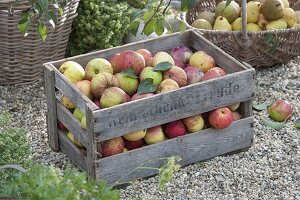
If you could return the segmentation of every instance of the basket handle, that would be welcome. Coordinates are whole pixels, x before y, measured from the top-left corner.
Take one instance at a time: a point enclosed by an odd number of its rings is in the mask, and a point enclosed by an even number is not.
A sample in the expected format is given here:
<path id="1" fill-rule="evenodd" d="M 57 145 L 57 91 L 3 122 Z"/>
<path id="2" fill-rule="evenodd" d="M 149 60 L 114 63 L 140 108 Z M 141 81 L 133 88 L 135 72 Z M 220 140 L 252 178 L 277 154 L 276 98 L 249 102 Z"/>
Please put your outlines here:
<path id="1" fill-rule="evenodd" d="M 243 39 L 247 39 L 248 38 L 247 29 L 247 0 L 242 0 L 241 4 L 242 20 L 242 37 Z"/>

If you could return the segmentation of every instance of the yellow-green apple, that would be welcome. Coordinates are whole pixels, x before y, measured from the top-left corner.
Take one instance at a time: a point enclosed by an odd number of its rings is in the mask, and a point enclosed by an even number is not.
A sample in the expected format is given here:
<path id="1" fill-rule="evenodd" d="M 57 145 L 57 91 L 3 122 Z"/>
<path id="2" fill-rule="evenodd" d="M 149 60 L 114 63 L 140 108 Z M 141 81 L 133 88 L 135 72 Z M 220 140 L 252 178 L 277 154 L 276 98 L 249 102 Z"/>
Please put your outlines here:
<path id="1" fill-rule="evenodd" d="M 129 141 L 137 141 L 143 138 L 144 138 L 144 137 L 146 134 L 146 129 L 142 130 L 129 133 L 125 135 L 123 135 L 124 138 Z"/>
<path id="2" fill-rule="evenodd" d="M 145 61 L 145 66 L 149 66 L 152 67 L 153 65 L 153 56 L 151 52 L 146 49 L 140 49 L 136 51 L 136 52 L 140 54 L 144 57 Z"/>
<path id="3" fill-rule="evenodd" d="M 174 90 L 179 89 L 179 86 L 176 81 L 175 81 L 171 79 L 166 79 L 164 80 L 163 80 L 157 89 L 156 93 L 158 94 L 160 93 L 164 93 L 169 91 L 173 91 Z"/>
<path id="4" fill-rule="evenodd" d="M 139 82 L 138 79 L 128 76 L 122 73 L 118 73 L 114 76 L 118 79 L 119 85 L 119 87 L 123 90 L 129 95 L 132 96 L 137 91 Z"/>
<path id="5" fill-rule="evenodd" d="M 145 135 L 144 139 L 147 144 L 153 144 L 161 142 L 165 140 L 165 135 L 161 126 L 157 126 L 147 129 L 146 135 Z"/>
<path id="6" fill-rule="evenodd" d="M 209 121 L 212 127 L 218 129 L 222 129 L 227 127 L 231 124 L 233 120 L 233 116 L 232 112 L 229 108 L 225 107 L 224 107 L 222 108 L 221 108 L 214 110 L 209 113 Z"/>
<path id="7" fill-rule="evenodd" d="M 93 77 L 100 73 L 105 72 L 113 74 L 113 69 L 111 64 L 108 60 L 101 58 L 95 58 L 88 62 L 88 63 L 85 69 L 85 79 L 90 80 L 92 80 Z"/>
<path id="8" fill-rule="evenodd" d="M 101 153 L 102 157 L 106 157 L 121 153 L 123 152 L 125 147 L 124 146 L 124 142 L 122 137 L 118 137 L 97 144 L 98 148 L 98 152 L 101 148 Z"/>
<path id="9" fill-rule="evenodd" d="M 175 65 L 175 63 L 173 59 L 168 53 L 162 51 L 157 53 L 156 53 L 153 58 L 153 66 L 155 66 L 159 64 L 160 63 L 164 62 L 168 62 L 172 64 L 173 65 Z"/>
<path id="10" fill-rule="evenodd" d="M 117 60 L 118 62 L 115 67 L 114 70 L 115 73 L 121 72 L 126 70 L 130 68 L 134 71 L 136 75 L 139 75 L 141 72 L 145 67 L 145 61 L 144 57 L 140 54 L 133 51 L 125 51 L 120 54 L 118 59 Z"/>
<path id="11" fill-rule="evenodd" d="M 71 61 L 66 61 L 60 66 L 59 71 L 72 83 L 76 83 L 78 81 L 83 80 L 85 76 L 85 72 L 83 67 L 79 64 L 77 62 Z"/>
<path id="12" fill-rule="evenodd" d="M 132 101 L 144 98 L 150 97 L 156 95 L 154 93 L 150 93 L 140 94 L 137 93 L 135 94 L 131 97 L 131 101 Z"/>
<path id="13" fill-rule="evenodd" d="M 62 122 L 58 121 L 58 128 L 63 131 L 68 131 L 68 130 L 64 125 Z"/>
<path id="14" fill-rule="evenodd" d="M 178 121 L 171 122 L 163 125 L 163 129 L 165 134 L 168 138 L 173 138 L 184 135 L 186 134 L 186 130 L 184 125 L 181 120 L 176 120 Z"/>
<path id="15" fill-rule="evenodd" d="M 237 120 L 241 119 L 241 114 L 239 112 L 235 111 L 232 112 L 233 116 L 233 121 L 237 121 Z"/>
<path id="16" fill-rule="evenodd" d="M 124 148 L 123 153 L 130 151 L 126 148 Z"/>
<path id="17" fill-rule="evenodd" d="M 77 106 L 73 112 L 73 114 L 80 122 L 81 120 L 84 115 Z"/>
<path id="18" fill-rule="evenodd" d="M 82 148 L 84 147 L 74 136 L 70 131 L 69 133 L 68 131 L 67 136 L 71 142 L 75 144 L 77 147 Z"/>
<path id="19" fill-rule="evenodd" d="M 120 84 L 117 78 L 113 75 L 109 73 L 105 72 L 98 74 L 92 79 L 91 84 L 91 91 L 93 95 L 97 98 L 100 98 L 104 90 L 111 87 L 119 87 Z"/>
<path id="20" fill-rule="evenodd" d="M 184 69 L 186 65 L 189 61 L 193 53 L 192 50 L 185 46 L 179 46 L 172 49 L 170 54 L 174 60 L 175 61 L 175 65 Z"/>
<path id="21" fill-rule="evenodd" d="M 113 74 L 115 74 L 121 72 L 122 70 L 119 65 L 120 65 L 121 61 L 120 60 L 120 53 L 119 53 L 112 55 L 109 59 L 109 61 L 113 69 Z"/>
<path id="22" fill-rule="evenodd" d="M 190 65 L 199 69 L 204 73 L 205 73 L 210 69 L 214 67 L 215 67 L 215 62 L 214 58 L 207 54 L 206 52 L 202 51 L 197 51 L 191 56 L 190 61 Z"/>
<path id="23" fill-rule="evenodd" d="M 268 113 L 270 117 L 271 118 L 276 121 L 281 122 L 285 121 L 288 117 L 292 115 L 293 111 L 293 107 L 292 106 L 288 101 L 284 100 L 278 99 L 268 107 Z"/>
<path id="24" fill-rule="evenodd" d="M 94 98 L 93 97 L 93 95 L 91 91 L 91 82 L 88 80 L 83 80 L 79 81 L 75 84 L 78 89 L 86 96 L 90 99 Z"/>
<path id="25" fill-rule="evenodd" d="M 240 104 L 240 102 L 227 106 L 231 111 L 235 111 L 239 108 Z"/>
<path id="26" fill-rule="evenodd" d="M 185 118 L 182 120 L 187 129 L 188 132 L 192 133 L 197 132 L 203 129 L 204 127 L 204 120 L 201 115 L 196 115 L 191 117 Z"/>
<path id="27" fill-rule="evenodd" d="M 153 79 L 153 83 L 154 85 L 158 85 L 162 82 L 163 78 L 162 72 L 158 71 L 154 71 L 154 68 L 152 67 L 145 67 L 141 73 L 139 77 L 140 82 L 141 82 L 146 79 L 149 78 Z"/>
<path id="28" fill-rule="evenodd" d="M 171 79 L 175 81 L 179 86 L 180 87 L 186 86 L 187 84 L 187 75 L 183 69 L 179 67 L 175 66 L 172 66 L 170 69 L 164 72 L 164 80 L 167 79 Z"/>
<path id="29" fill-rule="evenodd" d="M 61 101 L 64 106 L 70 110 L 72 110 L 76 108 L 76 105 L 66 96 L 62 96 Z"/>
<path id="30" fill-rule="evenodd" d="M 125 147 L 129 150 L 131 150 L 135 149 L 140 148 L 146 145 L 144 140 L 142 139 L 135 141 L 129 141 L 125 139 L 124 142 Z"/>
<path id="31" fill-rule="evenodd" d="M 187 84 L 190 85 L 196 83 L 201 82 L 201 80 L 204 74 L 200 69 L 192 67 L 188 67 L 184 69 L 185 72 L 187 76 Z"/>
<path id="32" fill-rule="evenodd" d="M 100 99 L 100 102 L 101 108 L 108 108 L 117 105 L 127 102 L 127 96 L 125 92 L 121 89 L 117 87 L 112 87 L 104 90 Z"/>
<path id="33" fill-rule="evenodd" d="M 86 116 L 83 116 L 81 120 L 81 127 L 85 129 L 86 129 Z"/>
<path id="34" fill-rule="evenodd" d="M 226 73 L 222 68 L 218 67 L 214 67 L 210 69 L 204 74 L 203 78 L 202 76 L 202 81 L 213 79 L 221 77 L 226 75 Z"/>

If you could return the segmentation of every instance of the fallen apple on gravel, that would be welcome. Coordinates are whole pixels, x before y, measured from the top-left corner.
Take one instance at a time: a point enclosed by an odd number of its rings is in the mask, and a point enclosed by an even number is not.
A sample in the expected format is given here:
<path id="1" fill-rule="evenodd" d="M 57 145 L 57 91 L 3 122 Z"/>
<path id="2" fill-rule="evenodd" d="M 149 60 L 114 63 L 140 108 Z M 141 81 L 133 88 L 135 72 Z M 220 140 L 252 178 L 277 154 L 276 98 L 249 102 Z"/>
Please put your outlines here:
<path id="1" fill-rule="evenodd" d="M 233 121 L 233 116 L 232 112 L 229 108 L 225 107 L 224 108 L 220 108 L 209 112 L 209 122 L 213 128 L 219 129 L 223 129 L 229 126 Z"/>
<path id="2" fill-rule="evenodd" d="M 279 99 L 277 100 L 269 106 L 268 111 L 268 115 L 269 113 L 270 118 L 276 121 L 281 122 L 285 121 L 288 117 L 292 115 L 293 111 L 293 107 L 292 106 L 288 101 Z"/>

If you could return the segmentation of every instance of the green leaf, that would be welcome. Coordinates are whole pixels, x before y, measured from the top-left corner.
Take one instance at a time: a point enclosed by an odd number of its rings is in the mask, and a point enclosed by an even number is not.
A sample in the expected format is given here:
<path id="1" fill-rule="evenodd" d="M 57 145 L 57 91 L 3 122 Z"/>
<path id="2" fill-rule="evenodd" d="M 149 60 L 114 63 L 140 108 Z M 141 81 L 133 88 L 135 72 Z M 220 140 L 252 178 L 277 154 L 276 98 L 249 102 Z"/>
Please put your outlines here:
<path id="1" fill-rule="evenodd" d="M 64 11 L 63 12 L 63 8 L 59 8 L 58 10 L 61 17 L 62 16 Z"/>
<path id="2" fill-rule="evenodd" d="M 143 17 L 143 19 L 145 23 L 149 21 L 153 16 L 155 12 L 152 10 L 151 10 L 147 12 L 146 11 Z"/>
<path id="3" fill-rule="evenodd" d="M 225 9 L 230 3 L 234 0 L 226 0 Z"/>
<path id="4" fill-rule="evenodd" d="M 151 78 L 147 78 L 145 79 L 139 84 L 137 93 L 140 94 L 151 93 L 156 91 L 157 87 L 158 86 L 153 84 L 153 79 Z"/>
<path id="5" fill-rule="evenodd" d="M 134 21 L 130 23 L 130 27 L 129 28 L 132 35 L 136 36 L 140 23 L 139 21 Z"/>
<path id="6" fill-rule="evenodd" d="M 162 35 L 164 32 L 164 26 L 162 21 L 157 21 L 157 23 L 155 25 L 155 33 L 158 35 Z"/>
<path id="7" fill-rule="evenodd" d="M 253 108 L 259 111 L 265 110 L 268 106 L 268 100 L 267 100 L 263 103 L 259 104 L 253 103 Z"/>
<path id="8" fill-rule="evenodd" d="M 155 66 L 154 66 L 153 70 L 156 71 L 165 71 L 170 69 L 173 65 L 174 64 L 170 64 L 172 63 L 165 61 L 167 62 L 162 62 L 158 64 Z"/>
<path id="9" fill-rule="evenodd" d="M 273 34 L 271 33 L 267 33 L 264 38 L 264 42 L 268 44 L 272 43 L 273 39 Z"/>
<path id="10" fill-rule="evenodd" d="M 45 41 L 47 36 L 47 29 L 46 25 L 40 22 L 39 23 L 37 29 L 37 30 L 39 34 L 39 35 L 43 41 Z"/>
<path id="11" fill-rule="evenodd" d="M 185 12 L 195 7 L 199 0 L 181 0 L 181 11 Z"/>
<path id="12" fill-rule="evenodd" d="M 46 17 L 48 21 L 52 26 L 54 29 L 57 23 L 57 19 L 56 15 L 53 11 L 49 11 L 46 16 Z"/>
<path id="13" fill-rule="evenodd" d="M 180 23 L 180 28 L 181 32 L 184 32 L 186 29 L 186 25 L 182 20 Z"/>
<path id="14" fill-rule="evenodd" d="M 144 27 L 144 31 L 143 31 L 146 36 L 147 34 L 147 36 L 153 33 L 155 30 L 156 19 L 152 19 L 149 23 L 145 24 L 147 26 Z"/>
<path id="15" fill-rule="evenodd" d="M 40 7 L 42 11 L 47 11 L 48 7 L 48 0 L 38 0 L 38 2 L 37 2 Z"/>
<path id="16" fill-rule="evenodd" d="M 268 120 L 263 117 L 261 117 L 261 119 L 265 125 L 276 130 L 279 130 L 285 127 L 286 123 L 284 122 L 275 122 Z"/>
<path id="17" fill-rule="evenodd" d="M 273 40 L 271 50 L 270 48 L 268 52 L 271 54 L 273 54 L 278 47 L 279 45 L 279 39 L 277 38 Z"/>
<path id="18" fill-rule="evenodd" d="M 22 17 L 17 26 L 20 32 L 23 32 L 21 33 L 26 34 L 28 31 L 30 27 L 31 21 L 29 18 L 30 17 Z"/>
<path id="19" fill-rule="evenodd" d="M 128 77 L 135 78 L 133 79 L 138 79 L 138 76 L 136 75 L 134 70 L 130 68 L 126 70 L 121 72 L 123 74 Z"/>
<path id="20" fill-rule="evenodd" d="M 134 21 L 135 19 L 141 15 L 142 11 L 143 10 L 135 9 L 132 13 L 130 19 L 130 21 Z"/>
<path id="21" fill-rule="evenodd" d="M 295 125 L 296 128 L 300 128 L 300 118 L 296 120 Z"/>

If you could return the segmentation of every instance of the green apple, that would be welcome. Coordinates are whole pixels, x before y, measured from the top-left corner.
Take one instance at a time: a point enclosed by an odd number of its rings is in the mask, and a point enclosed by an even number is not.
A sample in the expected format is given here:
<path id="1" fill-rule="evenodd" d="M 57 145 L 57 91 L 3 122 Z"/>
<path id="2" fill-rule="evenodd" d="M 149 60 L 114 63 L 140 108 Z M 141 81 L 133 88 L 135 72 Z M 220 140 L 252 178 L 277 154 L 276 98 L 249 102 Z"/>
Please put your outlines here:
<path id="1" fill-rule="evenodd" d="M 80 122 L 81 120 L 82 119 L 84 115 L 80 110 L 77 106 L 73 112 L 73 114 Z"/>
<path id="2" fill-rule="evenodd" d="M 119 73 L 115 74 L 116 79 L 117 78 L 119 82 L 119 87 L 123 90 L 129 95 L 132 96 L 137 91 L 139 82 L 138 83 L 138 79 L 127 76 L 125 74 L 121 73 Z"/>
<path id="3" fill-rule="evenodd" d="M 70 131 L 69 133 L 68 131 L 67 136 L 70 140 L 70 141 L 76 145 L 77 147 L 82 148 L 84 147 L 74 136 Z"/>
<path id="4" fill-rule="evenodd" d="M 131 141 L 137 141 L 143 139 L 146 134 L 146 129 L 142 130 L 129 133 L 123 136 L 126 140 Z"/>
<path id="5" fill-rule="evenodd" d="M 70 82 L 75 83 L 78 81 L 83 80 L 85 76 L 85 72 L 83 67 L 79 64 L 73 61 L 66 61 L 60 66 L 59 70 Z"/>
<path id="6" fill-rule="evenodd" d="M 86 116 L 83 116 L 81 120 L 81 127 L 85 129 L 86 129 Z"/>
<path id="7" fill-rule="evenodd" d="M 149 78 L 153 79 L 153 83 L 154 85 L 158 85 L 162 82 L 163 78 L 163 76 L 161 72 L 159 71 L 154 71 L 154 68 L 152 67 L 145 67 L 141 73 L 139 77 L 140 81 L 142 81 L 148 78 Z"/>

